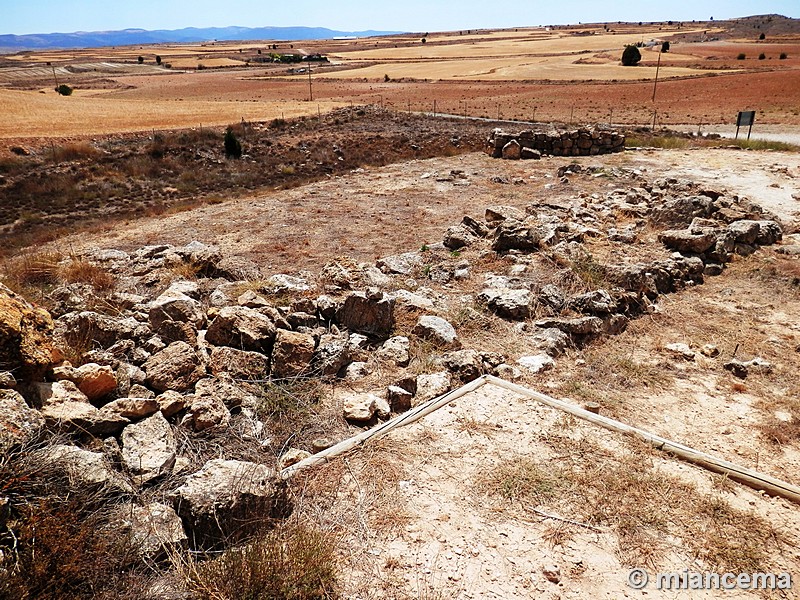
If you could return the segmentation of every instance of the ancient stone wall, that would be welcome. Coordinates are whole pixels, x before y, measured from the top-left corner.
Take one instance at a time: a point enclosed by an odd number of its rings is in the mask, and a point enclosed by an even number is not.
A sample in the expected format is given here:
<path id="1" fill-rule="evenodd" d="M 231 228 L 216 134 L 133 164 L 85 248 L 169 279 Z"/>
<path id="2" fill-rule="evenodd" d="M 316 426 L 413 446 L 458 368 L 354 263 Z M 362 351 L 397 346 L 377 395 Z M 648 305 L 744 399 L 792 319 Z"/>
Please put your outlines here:
<path id="1" fill-rule="evenodd" d="M 544 155 L 567 156 L 587 156 L 624 151 L 625 136 L 615 131 L 606 129 L 580 129 L 569 131 L 552 130 L 547 132 L 527 130 L 514 134 L 496 128 L 487 140 L 486 152 L 495 158 L 518 159 L 537 159 Z"/>

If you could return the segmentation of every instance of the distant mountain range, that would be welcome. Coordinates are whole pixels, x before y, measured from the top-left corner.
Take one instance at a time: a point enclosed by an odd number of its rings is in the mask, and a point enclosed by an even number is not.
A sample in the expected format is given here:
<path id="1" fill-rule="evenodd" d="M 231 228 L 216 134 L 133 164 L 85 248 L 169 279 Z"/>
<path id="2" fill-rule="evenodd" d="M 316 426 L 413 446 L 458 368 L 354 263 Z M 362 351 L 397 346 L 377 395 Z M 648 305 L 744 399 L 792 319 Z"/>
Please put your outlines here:
<path id="1" fill-rule="evenodd" d="M 116 31 L 13 35 L 0 35 L 0 49 L 9 50 L 21 50 L 100 47 L 167 43 L 184 43 L 218 41 L 270 40 L 298 40 L 329 39 L 335 37 L 364 37 L 395 34 L 400 32 L 374 31 L 345 32 L 332 30 L 325 28 L 299 27 L 267 27 L 253 28 L 232 26 L 217 28 L 187 28 L 175 30 L 155 30 L 131 29 Z"/>

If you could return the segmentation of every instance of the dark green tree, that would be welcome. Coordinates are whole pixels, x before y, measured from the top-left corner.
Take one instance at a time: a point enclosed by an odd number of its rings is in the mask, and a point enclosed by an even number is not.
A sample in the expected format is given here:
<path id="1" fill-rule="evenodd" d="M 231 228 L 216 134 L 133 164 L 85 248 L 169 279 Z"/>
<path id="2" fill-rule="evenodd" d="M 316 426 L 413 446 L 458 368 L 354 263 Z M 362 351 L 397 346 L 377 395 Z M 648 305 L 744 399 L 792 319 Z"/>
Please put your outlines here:
<path id="1" fill-rule="evenodd" d="M 636 46 L 632 45 L 628 45 L 623 52 L 621 59 L 623 66 L 636 66 L 640 62 L 641 58 L 641 54 L 639 50 Z"/>
<path id="2" fill-rule="evenodd" d="M 664 41 L 661 46 L 661 52 L 665 53 L 669 52 L 670 48 L 670 42 L 668 41 Z"/>
<path id="3" fill-rule="evenodd" d="M 231 127 L 228 127 L 225 134 L 224 141 L 224 145 L 226 158 L 232 158 L 237 159 L 241 158 L 242 152 L 242 147 Z"/>

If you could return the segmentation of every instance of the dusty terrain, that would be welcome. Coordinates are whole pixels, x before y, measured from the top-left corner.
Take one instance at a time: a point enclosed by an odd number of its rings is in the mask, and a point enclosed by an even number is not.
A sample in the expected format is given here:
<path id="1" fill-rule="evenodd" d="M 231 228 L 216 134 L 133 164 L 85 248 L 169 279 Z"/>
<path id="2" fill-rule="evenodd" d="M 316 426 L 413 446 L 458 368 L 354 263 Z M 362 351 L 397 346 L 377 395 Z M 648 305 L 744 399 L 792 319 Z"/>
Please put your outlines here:
<path id="1" fill-rule="evenodd" d="M 296 50 L 328 52 L 333 63 L 314 71 L 310 101 L 307 75 L 288 74 L 285 66 L 246 64 L 263 44 L 227 44 L 19 54 L 5 58 L 0 70 L 0 182 L 3 246 L 0 276 L 57 315 L 88 308 L 119 318 L 127 310 L 109 300 L 111 290 L 140 294 L 139 314 L 173 281 L 196 296 L 209 323 L 218 313 L 209 292 L 227 289 L 226 303 L 253 302 L 271 314 L 311 320 L 316 335 L 340 335 L 317 311 L 317 293 L 347 294 L 330 273 L 372 273 L 372 284 L 401 298 L 391 333 L 411 338 L 410 365 L 399 367 L 376 356 L 380 342 L 369 341 L 363 372 L 319 383 L 320 399 L 298 424 L 264 417 L 262 445 L 241 446 L 232 429 L 203 434 L 173 420 L 195 462 L 231 454 L 272 466 L 289 446 L 311 451 L 313 435 L 341 440 L 368 428 L 343 419 L 343 401 L 350 393 L 384 393 L 392 383 L 442 370 L 445 351 L 413 332 L 419 315 L 434 313 L 453 323 L 463 349 L 503 355 L 504 365 L 536 351 L 537 318 L 560 314 L 537 299 L 523 318 L 502 318 L 476 299 L 490 279 L 519 280 L 535 295 L 554 281 L 570 296 L 613 286 L 603 266 L 675 259 L 648 207 L 663 195 L 726 199 L 734 208 L 781 222 L 782 241 L 739 249 L 722 271 L 643 301 L 621 329 L 571 338 L 546 371 L 512 373 L 520 384 L 579 405 L 593 403 L 600 413 L 794 484 L 800 484 L 800 257 L 800 153 L 704 147 L 676 150 L 640 149 L 604 156 L 517 161 L 493 159 L 479 150 L 494 123 L 408 114 L 435 111 L 480 117 L 644 125 L 656 109 L 663 124 L 725 124 L 743 107 L 759 110 L 758 123 L 800 125 L 800 43 L 795 33 L 755 21 L 727 30 L 718 24 L 586 26 L 569 29 L 450 33 L 382 39 L 309 43 Z M 800 506 L 729 480 L 489 384 L 409 426 L 290 480 L 287 491 L 295 507 L 291 520 L 330 534 L 341 598 L 798 598 Z M 496 252 L 489 237 L 452 251 L 441 244 L 445 231 L 466 216 L 485 224 L 487 207 L 499 205 L 547 223 L 564 221 L 559 253 L 545 244 L 535 250 Z M 632 567 L 669 571 L 792 573 L 794 589 L 771 592 L 634 590 L 626 584 Z M 235 283 L 184 264 L 176 250 L 199 241 L 225 256 L 246 259 L 259 275 Z M 655 104 L 650 99 L 655 51 L 644 49 L 644 65 L 631 71 L 615 66 L 621 42 L 644 38 L 672 38 Z M 420 263 L 406 272 L 375 273 L 376 260 L 410 251 Z M 265 292 L 270 275 L 300 275 L 315 290 Z M 246 153 L 240 162 L 224 158 L 221 127 L 233 124 Z M 757 358 L 771 365 L 739 377 L 723 366 L 728 360 Z M 77 90 L 72 97 L 55 97 L 45 62 Z M 161 499 L 188 475 L 176 470 L 176 481 L 159 481 L 143 494 Z M 141 597 L 168 598 L 181 586 L 160 581 Z M 56 279 L 63 262 L 77 267 L 69 285 Z M 153 65 L 155 53 L 174 63 L 171 70 Z M 578 245 L 589 255 L 579 260 L 563 250 Z M 312 327 L 293 325 L 296 334 L 313 340 Z M 175 571 L 163 565 L 148 571 L 147 578 Z M 686 343 L 691 359 L 667 348 Z M 547 75 L 554 66 L 577 82 Z M 94 438 L 75 442 L 96 449 L 104 444 Z M 89 358 L 75 345 L 75 364 Z M 613 239 L 611 229 L 636 235 Z M 762 24 L 770 37 L 757 41 Z M 98 71 L 74 68 L 96 63 Z"/>

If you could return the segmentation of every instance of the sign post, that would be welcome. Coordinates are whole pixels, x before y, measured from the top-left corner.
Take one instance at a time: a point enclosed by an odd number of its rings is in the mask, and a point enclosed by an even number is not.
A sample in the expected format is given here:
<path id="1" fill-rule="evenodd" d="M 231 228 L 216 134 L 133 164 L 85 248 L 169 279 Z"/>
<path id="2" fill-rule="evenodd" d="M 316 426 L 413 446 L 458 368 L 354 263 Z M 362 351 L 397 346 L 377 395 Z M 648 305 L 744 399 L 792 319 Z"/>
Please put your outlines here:
<path id="1" fill-rule="evenodd" d="M 736 135 L 735 139 L 738 139 L 739 128 L 743 126 L 749 126 L 747 139 L 749 140 L 753 125 L 756 111 L 739 111 L 737 119 L 737 128 Z"/>

